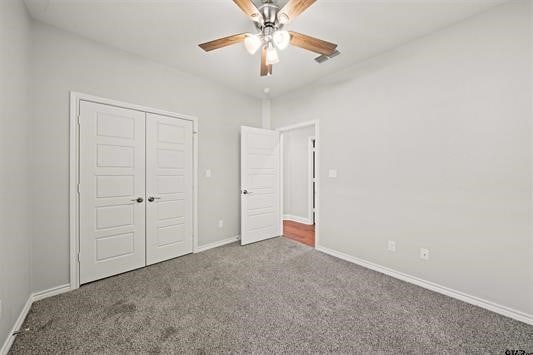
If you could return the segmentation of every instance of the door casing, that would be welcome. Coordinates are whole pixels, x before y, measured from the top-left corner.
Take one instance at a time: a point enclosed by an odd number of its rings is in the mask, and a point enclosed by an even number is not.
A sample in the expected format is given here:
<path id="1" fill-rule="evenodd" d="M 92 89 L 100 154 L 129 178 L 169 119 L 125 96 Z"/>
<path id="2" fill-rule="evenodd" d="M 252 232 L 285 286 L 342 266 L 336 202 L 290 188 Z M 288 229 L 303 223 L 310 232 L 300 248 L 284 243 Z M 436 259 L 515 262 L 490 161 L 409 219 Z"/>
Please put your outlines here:
<path id="1" fill-rule="evenodd" d="M 280 142 L 280 174 L 282 182 L 284 177 L 283 165 L 284 137 L 283 133 L 289 131 L 296 129 L 308 127 L 315 127 L 315 134 L 313 138 L 315 139 L 315 170 L 316 174 L 315 179 L 315 220 L 315 248 L 319 245 L 320 217 L 320 205 L 319 201 L 320 195 L 320 149 L 319 126 L 319 120 L 313 120 L 282 127 L 275 129 L 281 133 Z M 281 213 L 280 226 L 282 232 L 283 230 L 283 209 L 284 193 L 283 184 L 280 185 L 280 197 Z"/>
<path id="2" fill-rule="evenodd" d="M 198 121 L 197 117 L 167 111 L 119 101 L 72 91 L 70 93 L 70 120 L 69 153 L 69 225 L 70 254 L 69 256 L 70 274 L 70 290 L 78 289 L 80 285 L 79 272 L 79 181 L 79 113 L 80 101 L 85 101 L 141 111 L 175 118 L 179 119 L 192 121 L 193 125 L 193 253 L 198 252 Z"/>
<path id="3" fill-rule="evenodd" d="M 308 138 L 308 184 L 309 182 L 308 191 L 308 218 L 313 224 L 315 220 L 314 210 L 317 205 L 314 192 L 315 188 L 315 184 L 317 174 L 316 165 L 316 154 L 314 145 L 316 144 L 316 137 L 314 136 Z M 315 142 L 315 144 L 312 143 Z"/>

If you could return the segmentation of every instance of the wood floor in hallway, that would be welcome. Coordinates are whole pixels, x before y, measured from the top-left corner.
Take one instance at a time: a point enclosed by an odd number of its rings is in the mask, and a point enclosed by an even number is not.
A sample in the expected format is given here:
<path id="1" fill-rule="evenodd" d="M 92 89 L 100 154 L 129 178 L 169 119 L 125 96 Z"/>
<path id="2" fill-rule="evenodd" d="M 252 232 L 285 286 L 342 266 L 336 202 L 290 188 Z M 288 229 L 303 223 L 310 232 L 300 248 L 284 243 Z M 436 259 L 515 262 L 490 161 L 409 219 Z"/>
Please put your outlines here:
<path id="1" fill-rule="evenodd" d="M 287 220 L 283 220 L 283 235 L 288 238 L 307 245 L 315 248 L 315 225 L 309 225 Z"/>

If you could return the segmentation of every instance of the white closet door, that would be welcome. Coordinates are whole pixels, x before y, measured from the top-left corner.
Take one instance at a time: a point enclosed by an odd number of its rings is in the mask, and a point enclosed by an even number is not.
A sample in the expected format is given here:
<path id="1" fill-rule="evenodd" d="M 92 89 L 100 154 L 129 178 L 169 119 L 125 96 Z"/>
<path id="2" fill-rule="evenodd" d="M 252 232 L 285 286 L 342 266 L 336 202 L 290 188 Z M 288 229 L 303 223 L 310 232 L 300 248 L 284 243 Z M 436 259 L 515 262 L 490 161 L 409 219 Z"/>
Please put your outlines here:
<path id="1" fill-rule="evenodd" d="M 147 233 L 147 265 L 152 264 L 193 252 L 193 144 L 193 127 L 191 121 L 178 119 L 154 114 L 147 114 L 146 128 L 147 166 L 146 172 L 147 182 L 147 209 L 146 213 Z"/>
<path id="2" fill-rule="evenodd" d="M 96 103 L 81 101 L 80 106 L 80 282 L 85 283 L 141 267 L 145 264 L 145 113 Z"/>

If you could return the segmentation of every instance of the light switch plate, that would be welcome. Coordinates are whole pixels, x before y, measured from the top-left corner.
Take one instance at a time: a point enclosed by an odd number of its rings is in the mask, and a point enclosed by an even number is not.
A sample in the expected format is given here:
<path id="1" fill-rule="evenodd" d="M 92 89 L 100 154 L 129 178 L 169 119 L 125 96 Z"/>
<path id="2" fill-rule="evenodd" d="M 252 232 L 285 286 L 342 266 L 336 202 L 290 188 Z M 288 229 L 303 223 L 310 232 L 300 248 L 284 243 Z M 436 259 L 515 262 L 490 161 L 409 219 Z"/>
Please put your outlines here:
<path id="1" fill-rule="evenodd" d="M 206 169 L 205 172 L 205 176 L 206 178 L 210 178 L 212 175 L 212 174 L 210 169 Z"/>
<path id="2" fill-rule="evenodd" d="M 329 169 L 328 177 L 329 176 L 331 178 L 336 178 L 337 176 L 337 170 L 335 169 Z"/>

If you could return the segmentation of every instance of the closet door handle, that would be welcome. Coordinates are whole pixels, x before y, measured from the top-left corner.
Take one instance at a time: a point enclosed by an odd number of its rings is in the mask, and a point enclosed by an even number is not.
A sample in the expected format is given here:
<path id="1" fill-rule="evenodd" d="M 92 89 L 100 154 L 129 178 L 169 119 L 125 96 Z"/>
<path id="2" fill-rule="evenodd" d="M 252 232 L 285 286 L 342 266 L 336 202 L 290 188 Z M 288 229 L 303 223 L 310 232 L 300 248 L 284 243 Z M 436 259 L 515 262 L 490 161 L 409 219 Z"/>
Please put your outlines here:
<path id="1" fill-rule="evenodd" d="M 141 197 L 139 197 L 135 199 L 130 200 L 133 202 L 141 203 L 145 200 Z"/>
<path id="2" fill-rule="evenodd" d="M 150 196 L 148 199 L 149 202 L 153 202 L 154 200 L 158 200 L 162 198 L 158 197 L 156 197 Z"/>

